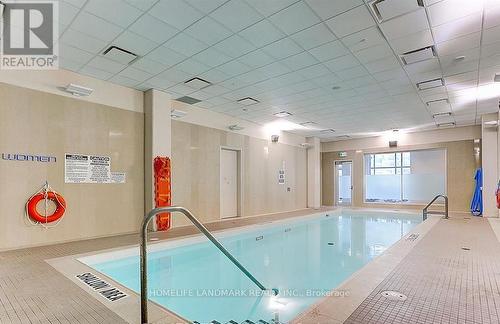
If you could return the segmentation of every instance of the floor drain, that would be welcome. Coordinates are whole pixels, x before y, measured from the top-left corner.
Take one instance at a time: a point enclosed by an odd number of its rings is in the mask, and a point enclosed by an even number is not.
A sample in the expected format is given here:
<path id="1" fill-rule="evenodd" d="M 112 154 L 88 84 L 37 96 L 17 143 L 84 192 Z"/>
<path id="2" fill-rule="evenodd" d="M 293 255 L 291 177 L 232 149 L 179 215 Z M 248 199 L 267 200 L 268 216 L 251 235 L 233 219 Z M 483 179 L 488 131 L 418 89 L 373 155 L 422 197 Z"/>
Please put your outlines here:
<path id="1" fill-rule="evenodd" d="M 392 301 L 405 301 L 407 298 L 407 296 L 399 292 L 395 291 L 384 291 L 380 294 L 384 297 Z"/>

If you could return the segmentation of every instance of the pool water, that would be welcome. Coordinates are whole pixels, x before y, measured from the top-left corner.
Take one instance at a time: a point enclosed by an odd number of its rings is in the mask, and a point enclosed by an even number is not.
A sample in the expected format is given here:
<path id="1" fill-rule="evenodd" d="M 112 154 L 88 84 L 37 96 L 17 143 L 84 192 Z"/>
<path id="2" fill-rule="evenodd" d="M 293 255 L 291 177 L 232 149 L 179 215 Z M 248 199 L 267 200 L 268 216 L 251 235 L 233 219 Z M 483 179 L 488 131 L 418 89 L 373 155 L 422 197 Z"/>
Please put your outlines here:
<path id="1" fill-rule="evenodd" d="M 278 288 L 281 292 L 277 298 L 262 294 L 258 288 L 218 250 L 208 241 L 148 253 L 149 298 L 188 320 L 207 323 L 213 320 L 223 323 L 233 320 L 240 323 L 246 320 L 254 321 L 278 319 L 282 322 L 290 321 L 320 298 L 326 296 L 352 274 L 397 241 L 422 220 L 417 215 L 389 213 L 344 214 L 340 215 L 320 216 L 299 221 L 275 224 L 219 238 L 227 249 L 260 281 L 269 288 Z M 139 271 L 139 258 L 137 255 L 95 264 L 87 262 L 90 266 L 136 292 L 140 292 Z M 336 291 L 333 295 L 342 296 L 346 292 Z"/>

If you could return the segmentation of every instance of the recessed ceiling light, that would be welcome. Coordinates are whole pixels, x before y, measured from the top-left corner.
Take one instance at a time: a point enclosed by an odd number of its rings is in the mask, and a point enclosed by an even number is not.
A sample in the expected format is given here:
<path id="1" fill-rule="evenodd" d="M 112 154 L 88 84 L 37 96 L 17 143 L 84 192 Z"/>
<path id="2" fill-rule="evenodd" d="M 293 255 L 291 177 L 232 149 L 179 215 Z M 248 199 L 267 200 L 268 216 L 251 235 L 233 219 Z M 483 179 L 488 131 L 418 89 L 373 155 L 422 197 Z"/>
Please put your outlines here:
<path id="1" fill-rule="evenodd" d="M 339 139 L 349 139 L 352 137 L 348 135 L 341 135 L 334 138 Z"/>
<path id="2" fill-rule="evenodd" d="M 374 0 L 369 4 L 376 17 L 379 22 L 385 21 L 404 14 L 408 13 L 417 9 L 420 7 L 424 7 L 423 0 L 407 0 L 403 1 L 399 0 Z"/>
<path id="3" fill-rule="evenodd" d="M 450 116 L 453 114 L 450 112 L 442 112 L 444 113 L 439 113 L 433 114 L 433 118 L 445 117 Z"/>
<path id="4" fill-rule="evenodd" d="M 317 125 L 317 123 L 310 121 L 301 123 L 299 124 L 306 127 L 309 126 Z"/>
<path id="5" fill-rule="evenodd" d="M 456 123 L 454 122 L 450 122 L 446 123 L 443 123 L 437 124 L 437 127 L 452 127 L 456 125 Z"/>
<path id="6" fill-rule="evenodd" d="M 173 109 L 171 112 L 171 117 L 175 119 L 177 119 L 185 117 L 187 114 L 187 112 L 176 109 Z"/>
<path id="7" fill-rule="evenodd" d="M 185 103 L 190 104 L 195 104 L 199 102 L 201 102 L 201 100 L 188 96 L 184 96 L 176 99 L 175 100 Z"/>
<path id="8" fill-rule="evenodd" d="M 425 103 L 427 104 L 425 105 L 429 106 L 445 104 L 448 104 L 449 102 L 449 100 L 445 98 L 443 99 L 432 100 Z"/>
<path id="9" fill-rule="evenodd" d="M 280 118 L 287 117 L 292 115 L 293 114 L 286 111 L 282 111 L 274 114 L 273 115 Z"/>
<path id="10" fill-rule="evenodd" d="M 103 56 L 121 64 L 127 65 L 131 63 L 136 59 L 138 58 L 138 55 L 122 48 L 115 46 L 111 46 L 103 52 Z"/>
<path id="11" fill-rule="evenodd" d="M 337 90 L 342 88 L 339 86 L 334 86 L 333 85 L 332 90 Z"/>
<path id="12" fill-rule="evenodd" d="M 401 58 L 405 65 L 407 65 L 427 60 L 434 58 L 436 55 L 434 48 L 434 46 L 429 46 L 423 48 L 407 52 L 400 55 Z"/>
<path id="13" fill-rule="evenodd" d="M 82 96 L 89 96 L 94 91 L 93 89 L 78 85 L 74 84 L 69 84 L 64 89 L 65 91 L 70 93 L 75 96 L 81 97 Z"/>
<path id="14" fill-rule="evenodd" d="M 228 129 L 234 131 L 239 131 L 244 129 L 245 128 L 239 125 L 236 124 L 228 126 Z"/>
<path id="15" fill-rule="evenodd" d="M 424 81 L 417 83 L 417 88 L 420 90 L 425 90 L 442 86 L 444 86 L 444 82 L 443 78 L 435 78 L 437 79 L 433 79 L 425 81 Z"/>
<path id="16" fill-rule="evenodd" d="M 335 133 L 335 130 L 333 129 L 324 129 L 326 130 L 322 130 L 321 133 Z"/>
<path id="17" fill-rule="evenodd" d="M 256 99 L 249 97 L 245 97 L 247 98 L 243 98 L 236 101 L 239 103 L 245 105 L 251 105 L 259 103 L 260 102 Z"/>
<path id="18" fill-rule="evenodd" d="M 184 82 L 185 85 L 198 90 L 205 88 L 211 85 L 211 83 L 210 82 L 200 78 L 196 77 L 194 78 L 193 78 Z"/>
<path id="19" fill-rule="evenodd" d="M 500 82 L 500 73 L 496 73 L 498 74 L 495 74 L 494 81 L 496 82 Z"/>

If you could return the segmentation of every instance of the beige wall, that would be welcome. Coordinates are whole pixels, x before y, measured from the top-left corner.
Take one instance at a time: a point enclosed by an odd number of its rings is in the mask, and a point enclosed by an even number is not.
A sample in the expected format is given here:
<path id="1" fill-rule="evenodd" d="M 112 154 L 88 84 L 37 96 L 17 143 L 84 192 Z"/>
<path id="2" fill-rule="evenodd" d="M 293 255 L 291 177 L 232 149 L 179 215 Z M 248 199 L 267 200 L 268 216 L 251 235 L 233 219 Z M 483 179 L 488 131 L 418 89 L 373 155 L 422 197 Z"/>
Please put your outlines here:
<path id="1" fill-rule="evenodd" d="M 187 207 L 191 210 L 204 222 L 220 220 L 220 150 L 222 146 L 241 149 L 242 155 L 242 215 L 246 216 L 305 208 L 307 199 L 306 168 L 306 150 L 300 147 L 283 144 L 273 144 L 266 140 L 256 138 L 178 121 L 172 121 L 172 175 L 173 203 Z M 286 176 L 286 185 L 277 184 L 278 171 L 285 160 Z M 189 223 L 182 217 L 174 217 L 174 226 L 184 225 Z M 289 186 L 290 192 L 286 191 Z"/>
<path id="2" fill-rule="evenodd" d="M 144 189 L 143 180 L 143 129 L 144 120 L 143 113 L 120 109 L 58 95 L 8 85 L 0 83 L 0 153 L 21 153 L 49 155 L 57 157 L 57 163 L 20 162 L 0 160 L 0 222 L 0 249 L 6 249 L 124 233 L 137 231 L 143 214 Z M 125 171 L 127 175 L 127 184 L 64 184 L 64 153 L 94 154 L 112 156 L 112 171 Z M 49 181 L 53 188 L 64 196 L 68 205 L 66 215 L 62 221 L 56 228 L 48 229 L 29 225 L 24 219 L 24 208 L 26 200 L 43 185 L 45 180 Z"/>
<path id="3" fill-rule="evenodd" d="M 334 201 L 334 161 L 339 160 L 353 160 L 353 207 L 367 207 L 374 208 L 379 207 L 416 208 L 420 209 L 424 206 L 417 205 L 364 203 L 363 190 L 364 183 L 363 174 L 363 156 L 367 153 L 396 151 L 441 148 L 446 149 L 447 159 L 447 192 L 449 199 L 450 207 L 450 211 L 457 211 L 464 212 L 468 211 L 474 188 L 474 175 L 476 163 L 473 151 L 474 145 L 473 140 L 464 140 L 460 141 L 445 142 L 430 144 L 401 146 L 394 150 L 386 147 L 351 150 L 347 150 L 347 157 L 343 158 L 339 158 L 339 151 L 327 152 L 322 152 L 322 205 L 333 205 Z"/>

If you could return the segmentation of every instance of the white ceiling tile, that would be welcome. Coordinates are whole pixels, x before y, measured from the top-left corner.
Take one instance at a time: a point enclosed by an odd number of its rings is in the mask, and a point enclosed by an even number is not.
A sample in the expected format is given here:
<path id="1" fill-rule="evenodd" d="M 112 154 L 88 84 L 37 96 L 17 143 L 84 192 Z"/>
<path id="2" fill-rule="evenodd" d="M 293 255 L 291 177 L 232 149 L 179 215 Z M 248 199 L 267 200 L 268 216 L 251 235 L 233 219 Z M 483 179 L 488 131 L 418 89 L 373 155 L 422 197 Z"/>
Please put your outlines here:
<path id="1" fill-rule="evenodd" d="M 440 68 L 439 60 L 436 58 L 432 58 L 434 59 L 431 59 L 415 63 L 407 65 L 404 66 L 404 68 L 410 75 L 414 75 L 431 71 L 437 70 L 441 69 Z"/>
<path id="2" fill-rule="evenodd" d="M 159 44 L 136 34 L 129 31 L 126 31 L 119 36 L 119 37 L 114 40 L 112 44 L 119 47 L 138 55 L 142 56 L 146 54 L 153 49 L 159 45 Z"/>
<path id="3" fill-rule="evenodd" d="M 78 72 L 79 69 L 83 67 L 85 63 L 79 62 L 74 61 L 63 56 L 61 56 L 58 58 L 59 64 L 59 68 L 68 70 L 76 72 Z"/>
<path id="4" fill-rule="evenodd" d="M 191 56 L 204 50 L 209 47 L 206 44 L 184 33 L 179 33 L 163 45 L 173 50 L 178 53 L 182 54 L 186 56 Z"/>
<path id="5" fill-rule="evenodd" d="M 258 11 L 263 15 L 267 17 L 295 3 L 300 0 L 271 0 L 273 1 L 265 0 L 246 0 L 248 4 L 255 8 Z"/>
<path id="6" fill-rule="evenodd" d="M 449 76 L 445 77 L 445 84 L 447 85 L 451 85 L 456 83 L 460 83 L 472 80 L 476 80 L 477 78 L 477 72 L 467 72 L 469 73 L 465 73 Z"/>
<path id="7" fill-rule="evenodd" d="M 426 13 L 424 8 L 418 10 L 396 18 L 387 21 L 380 24 L 380 27 L 385 36 L 389 39 L 393 39 L 398 38 L 421 31 L 429 29 L 429 26 Z"/>
<path id="8" fill-rule="evenodd" d="M 317 59 L 315 59 L 312 55 L 307 52 L 303 52 L 287 58 L 282 61 L 283 65 L 284 64 L 292 70 L 295 71 L 318 63 Z"/>
<path id="9" fill-rule="evenodd" d="M 206 16 L 185 30 L 185 34 L 186 33 L 195 38 L 209 45 L 212 45 L 232 35 L 231 31 L 210 17 Z"/>
<path id="10" fill-rule="evenodd" d="M 86 2 L 86 0 L 64 0 L 64 2 L 66 2 L 70 4 L 79 8 L 81 8 Z"/>
<path id="11" fill-rule="evenodd" d="M 153 77 L 147 81 L 147 84 L 157 89 L 165 89 L 169 87 L 174 85 L 176 82 L 169 80 L 166 79 L 162 76 L 155 76 Z"/>
<path id="12" fill-rule="evenodd" d="M 345 37 L 341 39 L 342 43 L 349 48 L 353 52 L 359 51 L 366 48 L 371 47 L 378 45 L 387 44 L 387 43 L 379 31 L 377 27 L 372 27 L 350 35 Z"/>
<path id="13" fill-rule="evenodd" d="M 336 38 L 330 30 L 322 22 L 311 27 L 292 35 L 291 38 L 304 49 L 307 50 L 318 46 L 335 40 Z"/>
<path id="14" fill-rule="evenodd" d="M 308 80 L 314 78 L 320 77 L 328 74 L 331 72 L 322 64 L 316 64 L 316 65 L 308 67 L 305 68 L 297 71 L 297 73 L 298 73 Z"/>
<path id="15" fill-rule="evenodd" d="M 223 81 L 230 78 L 229 77 L 229 76 L 224 73 L 223 72 L 216 69 L 212 69 L 200 75 L 201 78 L 208 81 L 212 83 L 218 83 Z"/>
<path id="16" fill-rule="evenodd" d="M 434 41 L 430 30 L 421 31 L 401 38 L 391 40 L 390 44 L 391 46 L 397 54 L 401 54 L 418 49 L 429 46 L 433 45 Z"/>
<path id="17" fill-rule="evenodd" d="M 388 57 L 367 63 L 364 66 L 371 74 L 389 70 L 395 69 L 401 66 L 398 60 L 393 56 L 388 56 Z"/>
<path id="18" fill-rule="evenodd" d="M 238 60 L 242 62 L 251 67 L 256 68 L 269 64 L 275 61 L 275 59 L 261 50 L 257 50 L 240 57 Z"/>
<path id="19" fill-rule="evenodd" d="M 473 71 L 479 69 L 479 61 L 477 60 L 474 60 L 470 61 L 456 64 L 452 64 L 445 66 L 442 67 L 442 71 L 444 76 L 447 76 L 462 73 Z"/>
<path id="20" fill-rule="evenodd" d="M 234 35 L 222 41 L 213 47 L 217 49 L 234 58 L 237 58 L 254 50 L 256 48 L 246 40 L 239 36 L 235 34 Z"/>
<path id="21" fill-rule="evenodd" d="M 97 56 L 92 59 L 92 60 L 88 62 L 87 66 L 90 67 L 114 74 L 118 73 L 119 72 L 127 66 L 105 58 L 103 57 Z"/>
<path id="22" fill-rule="evenodd" d="M 134 83 L 137 84 L 145 81 L 154 75 L 152 75 L 152 74 L 132 67 L 128 67 L 121 72 L 117 75 L 130 79 L 138 81 L 138 82 Z"/>
<path id="23" fill-rule="evenodd" d="M 124 28 L 128 26 L 140 16 L 143 12 L 136 8 L 121 0 L 108 0 L 104 1 L 98 0 L 89 0 L 86 4 L 84 8 L 87 11 L 91 13 L 115 24 Z"/>
<path id="24" fill-rule="evenodd" d="M 194 77 L 198 76 L 203 73 L 209 70 L 211 68 L 210 67 L 197 61 L 197 60 L 190 58 L 176 65 L 175 68 L 178 70 L 185 72 L 191 76 Z"/>
<path id="25" fill-rule="evenodd" d="M 489 44 L 487 45 L 483 45 L 481 48 L 481 57 L 484 58 L 491 56 L 495 56 L 499 54 L 500 52 L 500 42 L 496 42 L 496 43 Z"/>
<path id="26" fill-rule="evenodd" d="M 59 45 L 59 53 L 61 57 L 64 57 L 72 60 L 73 61 L 80 63 L 86 63 L 95 55 L 79 49 L 61 42 Z"/>
<path id="27" fill-rule="evenodd" d="M 337 71 L 334 73 L 337 75 L 342 79 L 345 80 L 349 80 L 360 77 L 367 76 L 368 72 L 364 67 L 360 66 L 357 66 Z"/>
<path id="28" fill-rule="evenodd" d="M 480 45 L 481 34 L 479 32 L 460 37 L 447 41 L 436 44 L 438 55 L 450 55 L 465 50 L 477 47 Z"/>
<path id="29" fill-rule="evenodd" d="M 320 22 L 318 18 L 311 10 L 306 4 L 301 1 L 292 5 L 273 15 L 269 18 L 271 22 L 284 32 L 289 35 L 290 35 Z"/>
<path id="30" fill-rule="evenodd" d="M 62 25 L 69 25 L 76 16 L 79 11 L 79 8 L 71 4 L 67 3 L 63 1 L 59 1 L 59 17 L 55 17 L 54 19 L 59 21 Z"/>
<path id="31" fill-rule="evenodd" d="M 188 3 L 193 7 L 206 14 L 208 14 L 229 0 L 184 0 Z"/>
<path id="32" fill-rule="evenodd" d="M 150 15 L 149 14 L 145 14 L 129 27 L 129 30 L 144 37 L 149 39 L 158 43 L 162 43 L 166 41 L 172 37 L 179 32 L 177 29 Z"/>
<path id="33" fill-rule="evenodd" d="M 82 12 L 76 18 L 71 26 L 71 30 L 72 29 L 104 41 L 108 42 L 115 38 L 123 29 L 113 24 L 108 22 L 103 19 L 89 13 Z"/>
<path id="34" fill-rule="evenodd" d="M 165 46 L 161 46 L 155 49 L 146 56 L 147 58 L 152 60 L 157 61 L 168 67 L 170 67 L 174 65 L 179 63 L 185 59 L 186 59 L 186 56 L 176 52 Z"/>
<path id="35" fill-rule="evenodd" d="M 271 43 L 285 37 L 285 34 L 278 29 L 272 24 L 268 20 L 263 20 L 247 28 L 239 33 L 242 37 L 251 42 L 255 47 L 261 47 Z"/>
<path id="36" fill-rule="evenodd" d="M 442 68 L 445 69 L 453 65 L 457 65 L 469 62 L 473 60 L 477 61 L 478 60 L 479 60 L 480 55 L 480 51 L 479 47 L 478 47 L 470 49 L 461 51 L 456 53 L 452 55 L 443 55 L 439 56 L 439 58 Z M 462 56 L 465 57 L 458 60 L 455 58 L 458 56 Z"/>
<path id="37" fill-rule="evenodd" d="M 246 2 L 242 0 L 231 0 L 211 13 L 210 16 L 234 32 L 238 32 L 243 29 L 249 26 L 254 24 L 263 18 L 263 16 L 250 6 Z"/>
<path id="38" fill-rule="evenodd" d="M 365 6 L 360 6 L 330 19 L 326 21 L 327 24 L 332 30 L 337 37 L 343 37 L 348 35 L 373 26 L 376 24 L 368 10 Z"/>
<path id="39" fill-rule="evenodd" d="M 431 24 L 433 27 L 447 23 L 457 19 L 477 13 L 482 11 L 483 7 L 483 1 L 457 0 L 445 0 L 434 4 L 428 7 L 429 17 Z"/>
<path id="40" fill-rule="evenodd" d="M 500 41 L 500 26 L 497 26 L 495 27 L 483 30 L 483 37 L 482 44 L 485 45 L 489 45 Z"/>
<path id="41" fill-rule="evenodd" d="M 481 31 L 482 21 L 482 14 L 474 14 L 460 19 L 455 20 L 445 24 L 432 28 L 434 36 L 435 41 L 439 43 L 469 34 Z"/>
<path id="42" fill-rule="evenodd" d="M 207 48 L 207 49 L 193 56 L 193 58 L 202 63 L 207 65 L 211 67 L 215 67 L 219 65 L 223 64 L 231 60 L 231 58 L 223 53 L 215 49 L 211 48 Z"/>
<path id="43" fill-rule="evenodd" d="M 203 13 L 181 0 L 171 0 L 167 1 L 159 1 L 150 9 L 149 13 L 155 17 L 178 29 L 182 30 L 192 24 L 196 21 L 203 17 Z"/>
<path id="44" fill-rule="evenodd" d="M 221 72 L 230 77 L 233 77 L 247 72 L 251 70 L 251 68 L 237 60 L 233 60 L 233 61 L 228 62 L 218 67 L 217 70 L 221 71 Z"/>
<path id="45" fill-rule="evenodd" d="M 354 57 L 355 55 L 361 63 L 366 63 L 380 59 L 381 59 L 388 56 L 392 56 L 394 54 L 389 46 L 385 44 L 380 44 L 382 45 L 378 45 L 361 50 L 354 53 Z"/>
<path id="46" fill-rule="evenodd" d="M 349 54 L 349 55 L 342 56 L 325 62 L 323 64 L 330 69 L 330 71 L 334 72 L 354 67 L 359 65 L 358 61 L 354 56 Z"/>
<path id="47" fill-rule="evenodd" d="M 302 52 L 303 50 L 291 40 L 289 38 L 285 38 L 280 40 L 266 46 L 262 49 L 263 51 L 276 59 L 282 59 L 295 54 Z"/>
<path id="48" fill-rule="evenodd" d="M 182 94 L 183 95 L 189 95 L 194 92 L 196 91 L 196 90 L 192 88 L 185 85 L 183 84 L 185 83 L 180 83 L 168 88 L 167 91 L 171 91 Z"/>
<path id="49" fill-rule="evenodd" d="M 113 73 L 107 72 L 87 65 L 80 69 L 78 72 L 82 74 L 103 80 L 107 80 L 108 78 L 112 77 Z"/>
<path id="50" fill-rule="evenodd" d="M 125 2 L 143 11 L 146 11 L 151 8 L 152 5 L 155 4 L 156 0 L 125 0 Z"/>
<path id="51" fill-rule="evenodd" d="M 327 43 L 309 50 L 310 53 L 320 61 L 324 62 L 332 59 L 337 57 L 345 55 L 349 53 L 348 49 L 339 41 L 332 41 L 334 42 Z"/>
<path id="52" fill-rule="evenodd" d="M 497 5 L 496 6 L 492 6 L 484 10 L 484 23 L 483 28 L 487 29 L 496 26 L 500 24 L 500 1 L 497 1 Z"/>
<path id="53" fill-rule="evenodd" d="M 69 28 L 65 32 L 61 38 L 61 41 L 72 46 L 95 54 L 103 50 L 107 43 L 103 41 Z"/>
<path id="54" fill-rule="evenodd" d="M 308 4 L 316 13 L 319 16 L 324 20 L 340 14 L 349 10 L 364 3 L 360 0 L 305 0 Z"/>
<path id="55" fill-rule="evenodd" d="M 167 66 L 159 62 L 155 61 L 145 58 L 139 58 L 139 59 L 133 62 L 132 66 L 137 69 L 147 72 L 151 74 L 156 74 L 166 69 L 168 67 Z"/>

